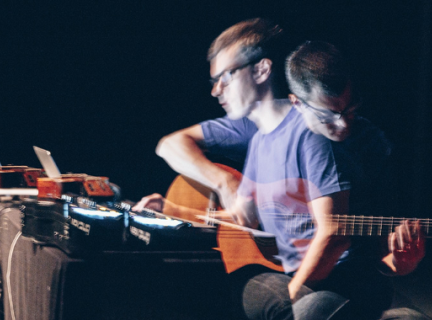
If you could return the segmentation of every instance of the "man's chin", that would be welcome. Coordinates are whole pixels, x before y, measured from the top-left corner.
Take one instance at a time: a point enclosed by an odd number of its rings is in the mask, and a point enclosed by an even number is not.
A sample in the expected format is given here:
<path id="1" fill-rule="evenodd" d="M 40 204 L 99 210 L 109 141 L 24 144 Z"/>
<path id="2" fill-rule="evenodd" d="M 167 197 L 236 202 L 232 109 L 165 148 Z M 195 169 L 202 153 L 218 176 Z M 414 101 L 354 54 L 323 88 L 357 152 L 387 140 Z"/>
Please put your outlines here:
<path id="1" fill-rule="evenodd" d="M 240 113 L 227 112 L 227 115 L 230 120 L 238 120 L 246 116 Z"/>
<path id="2" fill-rule="evenodd" d="M 336 142 L 340 142 L 345 140 L 348 137 L 349 133 L 348 131 L 340 131 L 342 132 L 337 132 L 327 135 L 326 137 L 331 140 Z"/>

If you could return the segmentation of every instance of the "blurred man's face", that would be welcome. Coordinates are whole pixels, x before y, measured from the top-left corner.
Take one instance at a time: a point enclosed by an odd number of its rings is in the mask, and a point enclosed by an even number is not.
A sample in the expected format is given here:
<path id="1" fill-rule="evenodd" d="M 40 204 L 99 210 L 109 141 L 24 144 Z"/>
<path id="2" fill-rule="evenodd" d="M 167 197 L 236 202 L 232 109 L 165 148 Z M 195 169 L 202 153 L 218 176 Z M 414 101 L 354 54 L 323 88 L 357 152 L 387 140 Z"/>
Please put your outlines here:
<path id="1" fill-rule="evenodd" d="M 319 91 L 321 90 L 314 90 L 308 101 L 300 101 L 297 105 L 300 112 L 302 112 L 304 119 L 309 129 L 314 133 L 323 135 L 329 139 L 335 141 L 342 141 L 348 137 L 351 132 L 352 123 L 355 117 L 355 112 L 358 106 L 352 103 L 350 86 L 347 86 L 344 92 L 339 97 L 332 97 L 326 96 Z"/>
<path id="2" fill-rule="evenodd" d="M 257 86 L 253 76 L 253 64 L 239 57 L 237 45 L 233 45 L 221 51 L 210 63 L 210 74 L 213 85 L 211 93 L 214 97 L 218 98 L 219 102 L 226 112 L 229 118 L 235 120 L 249 115 L 257 98 Z"/>

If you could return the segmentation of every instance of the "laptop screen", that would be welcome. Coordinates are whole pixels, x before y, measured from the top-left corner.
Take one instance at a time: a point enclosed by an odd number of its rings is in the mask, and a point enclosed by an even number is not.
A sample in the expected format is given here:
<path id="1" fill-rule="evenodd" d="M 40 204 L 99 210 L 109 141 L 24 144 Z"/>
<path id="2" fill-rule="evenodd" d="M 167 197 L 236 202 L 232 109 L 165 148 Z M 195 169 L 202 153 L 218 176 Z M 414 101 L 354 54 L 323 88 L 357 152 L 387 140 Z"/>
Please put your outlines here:
<path id="1" fill-rule="evenodd" d="M 46 173 L 49 178 L 54 178 L 59 177 L 62 175 L 61 174 L 51 155 L 50 151 L 45 150 L 41 148 L 34 146 L 33 145 L 34 150 Z"/>

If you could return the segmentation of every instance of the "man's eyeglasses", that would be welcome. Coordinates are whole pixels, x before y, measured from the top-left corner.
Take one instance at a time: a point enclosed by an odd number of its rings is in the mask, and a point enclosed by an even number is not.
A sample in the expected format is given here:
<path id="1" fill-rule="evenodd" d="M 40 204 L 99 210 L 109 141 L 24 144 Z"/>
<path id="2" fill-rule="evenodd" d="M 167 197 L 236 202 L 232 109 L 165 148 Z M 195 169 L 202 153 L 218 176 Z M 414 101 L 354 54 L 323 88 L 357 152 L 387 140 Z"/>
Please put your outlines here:
<path id="1" fill-rule="evenodd" d="M 310 105 L 304 101 L 300 101 L 306 106 L 304 107 L 311 109 L 311 111 L 317 118 L 322 124 L 328 124 L 333 123 L 340 119 L 344 116 L 353 115 L 355 115 L 357 110 L 360 106 L 360 101 L 350 104 L 341 112 L 337 112 L 332 110 L 326 109 L 322 109 L 316 108 Z"/>
<path id="2" fill-rule="evenodd" d="M 254 60 L 249 62 L 248 62 L 237 67 L 230 69 L 224 71 L 217 76 L 212 78 L 209 80 L 212 87 L 220 81 L 221 81 L 221 85 L 224 87 L 226 86 L 232 81 L 234 73 L 248 66 L 256 63 L 258 61 Z"/>

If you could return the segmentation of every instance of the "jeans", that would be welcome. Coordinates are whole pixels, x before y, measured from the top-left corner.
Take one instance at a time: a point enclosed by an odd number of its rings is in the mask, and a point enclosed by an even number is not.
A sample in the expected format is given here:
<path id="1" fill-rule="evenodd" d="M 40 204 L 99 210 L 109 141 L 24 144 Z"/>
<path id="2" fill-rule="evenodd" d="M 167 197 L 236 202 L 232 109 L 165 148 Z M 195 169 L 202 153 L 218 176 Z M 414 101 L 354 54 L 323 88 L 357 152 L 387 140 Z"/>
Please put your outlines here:
<path id="1" fill-rule="evenodd" d="M 393 308 L 395 309 L 390 309 L 384 312 L 380 319 L 381 320 L 431 320 L 430 318 L 423 314 L 415 310 L 408 308 Z"/>
<path id="2" fill-rule="evenodd" d="M 248 319 L 255 320 L 286 320 L 290 319 L 313 320 L 340 320 L 344 319 L 357 320 L 374 320 L 379 319 L 382 312 L 390 306 L 392 293 L 387 285 L 387 279 L 376 270 L 367 266 L 347 265 L 336 267 L 327 279 L 313 290 L 305 286 L 301 288 L 296 302 L 292 305 L 288 291 L 288 284 L 291 279 L 289 275 L 274 273 L 263 273 L 253 277 L 245 285 L 242 296 L 243 309 Z"/>
<path id="3" fill-rule="evenodd" d="M 343 310 L 349 302 L 349 300 L 333 292 L 327 291 L 321 291 L 315 292 L 304 285 L 298 294 L 302 297 L 292 305 L 289 296 L 287 285 L 291 278 L 283 274 L 271 273 L 265 273 L 259 275 L 248 281 L 243 292 L 243 308 L 248 319 L 279 320 L 291 319 L 314 320 L 318 320 L 337 319 L 335 315 L 344 313 Z"/>

